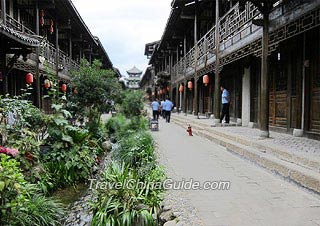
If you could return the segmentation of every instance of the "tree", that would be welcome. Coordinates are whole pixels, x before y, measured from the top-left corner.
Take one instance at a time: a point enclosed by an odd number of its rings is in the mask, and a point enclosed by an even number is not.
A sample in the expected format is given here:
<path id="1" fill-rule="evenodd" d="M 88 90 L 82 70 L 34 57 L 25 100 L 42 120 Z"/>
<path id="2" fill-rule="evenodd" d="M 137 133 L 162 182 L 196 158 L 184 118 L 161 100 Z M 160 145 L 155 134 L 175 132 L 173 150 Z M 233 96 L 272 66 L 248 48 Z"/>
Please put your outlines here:
<path id="1" fill-rule="evenodd" d="M 70 100 L 76 110 L 74 113 L 78 116 L 84 117 L 84 116 L 88 117 L 89 121 L 89 129 L 97 126 L 100 122 L 100 116 L 103 111 L 109 110 L 110 106 L 108 105 L 108 101 L 117 99 L 120 95 L 121 91 L 121 87 L 116 78 L 114 70 L 106 70 L 101 68 L 102 66 L 101 62 L 97 60 L 93 61 L 91 66 L 86 59 L 81 60 L 80 71 L 75 72 L 72 80 L 70 85 L 74 88 L 73 94 L 70 98 Z"/>

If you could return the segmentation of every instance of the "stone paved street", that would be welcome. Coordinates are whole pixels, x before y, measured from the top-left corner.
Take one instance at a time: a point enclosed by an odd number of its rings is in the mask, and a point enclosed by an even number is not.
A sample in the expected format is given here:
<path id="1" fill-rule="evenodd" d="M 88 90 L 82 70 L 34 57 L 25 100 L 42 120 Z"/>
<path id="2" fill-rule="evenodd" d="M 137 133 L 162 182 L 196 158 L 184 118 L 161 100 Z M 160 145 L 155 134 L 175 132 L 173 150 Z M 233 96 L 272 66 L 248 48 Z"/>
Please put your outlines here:
<path id="1" fill-rule="evenodd" d="M 213 190 L 195 190 L 169 191 L 168 193 L 173 199 L 171 205 L 181 220 L 179 225 L 204 225 L 208 226 L 219 225 L 264 225 L 295 226 L 320 225 L 320 200 L 319 196 L 308 192 L 257 166 L 228 152 L 223 148 L 203 138 L 196 136 L 191 137 L 187 135 L 186 129 L 180 127 L 172 123 L 168 125 L 162 118 L 160 121 L 160 131 L 152 133 L 158 145 L 158 150 L 161 163 L 167 166 L 168 176 L 178 181 L 191 178 L 195 181 L 205 182 L 222 180 L 231 182 L 230 190 L 221 191 Z"/>
<path id="2" fill-rule="evenodd" d="M 265 145 L 278 147 L 297 154 L 309 157 L 320 159 L 320 141 L 318 140 L 311 139 L 304 137 L 295 137 L 289 134 L 282 133 L 270 131 L 270 139 L 261 140 L 260 142 L 265 144 Z M 239 126 L 227 126 L 223 127 L 210 127 L 209 130 L 214 130 L 226 132 L 233 134 L 242 136 L 249 139 L 256 140 L 260 139 L 259 136 L 260 130 L 258 129 Z M 210 126 L 213 124 L 213 119 L 204 119 L 206 118 L 196 119 L 195 115 L 190 115 L 186 116 L 183 114 L 173 114 L 173 116 L 178 116 L 179 118 L 191 120 L 198 122 L 205 125 Z"/>

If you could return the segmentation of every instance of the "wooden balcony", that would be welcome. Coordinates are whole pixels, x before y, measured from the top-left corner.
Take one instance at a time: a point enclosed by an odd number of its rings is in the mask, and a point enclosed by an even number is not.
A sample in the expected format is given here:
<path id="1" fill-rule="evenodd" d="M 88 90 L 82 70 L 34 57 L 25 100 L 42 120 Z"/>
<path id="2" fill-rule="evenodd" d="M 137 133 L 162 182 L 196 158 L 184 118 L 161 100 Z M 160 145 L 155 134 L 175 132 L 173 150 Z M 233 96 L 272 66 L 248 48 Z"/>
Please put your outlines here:
<path id="1" fill-rule="evenodd" d="M 71 71 L 79 69 L 79 64 L 75 61 L 70 58 L 67 54 L 60 50 L 58 51 L 51 43 L 47 41 L 44 37 L 38 36 L 30 29 L 13 18 L 7 15 L 6 20 L 6 27 L 24 35 L 24 36 L 39 40 L 40 44 L 39 49 L 39 60 L 36 59 L 36 48 L 33 48 L 33 52 L 28 55 L 28 61 L 23 61 L 20 57 L 17 62 L 14 66 L 14 68 L 22 70 L 26 70 L 34 72 L 36 62 L 40 61 L 39 68 L 41 73 L 46 73 L 48 68 L 55 72 L 58 68 L 59 76 L 63 78 L 68 79 L 71 73 Z"/>
<path id="2" fill-rule="evenodd" d="M 223 66 L 251 54 L 258 56 L 261 54 L 261 48 L 262 28 L 253 24 L 251 20 L 260 18 L 262 17 L 257 8 L 248 2 L 243 11 L 239 11 L 239 4 L 237 4 L 227 12 L 224 16 L 219 19 L 219 49 L 220 65 Z M 281 5 L 275 6 L 270 16 L 270 23 L 269 34 L 270 32 L 269 49 L 270 53 L 277 48 L 279 42 L 299 34 L 320 24 L 319 16 L 320 6 L 320 1 L 307 1 L 303 3 L 300 1 L 291 1 Z M 171 70 L 171 83 L 177 83 L 184 79 L 188 79 L 196 73 L 202 75 L 213 70 L 215 66 L 216 57 L 215 32 L 215 26 L 206 33 L 190 51 L 174 65 Z"/>

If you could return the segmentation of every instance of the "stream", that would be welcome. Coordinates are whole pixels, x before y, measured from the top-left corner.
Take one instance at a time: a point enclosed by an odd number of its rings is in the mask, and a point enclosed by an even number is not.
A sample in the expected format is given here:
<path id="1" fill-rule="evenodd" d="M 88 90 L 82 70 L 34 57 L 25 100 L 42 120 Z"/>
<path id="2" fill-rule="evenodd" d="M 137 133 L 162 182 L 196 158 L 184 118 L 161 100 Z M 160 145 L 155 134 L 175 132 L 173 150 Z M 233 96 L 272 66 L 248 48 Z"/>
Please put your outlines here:
<path id="1" fill-rule="evenodd" d="M 67 216 L 62 221 L 62 225 L 67 226 L 87 226 L 91 225 L 91 221 L 93 216 L 91 209 L 90 203 L 95 197 L 94 191 L 89 189 L 90 184 L 88 180 L 88 183 L 80 183 L 75 187 L 71 186 L 57 191 L 52 196 L 60 200 L 67 208 Z M 99 178 L 101 173 L 103 172 L 111 160 L 110 155 L 106 155 L 108 156 L 104 157 L 100 165 L 94 178 Z"/>

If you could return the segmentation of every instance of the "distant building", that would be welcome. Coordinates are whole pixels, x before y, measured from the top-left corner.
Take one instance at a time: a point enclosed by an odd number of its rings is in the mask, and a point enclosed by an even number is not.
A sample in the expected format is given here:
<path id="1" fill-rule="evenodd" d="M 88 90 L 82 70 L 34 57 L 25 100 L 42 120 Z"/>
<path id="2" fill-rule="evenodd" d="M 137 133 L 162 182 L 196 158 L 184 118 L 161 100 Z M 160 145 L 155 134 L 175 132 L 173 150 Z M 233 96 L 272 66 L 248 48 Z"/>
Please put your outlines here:
<path id="1" fill-rule="evenodd" d="M 142 71 L 137 68 L 134 66 L 133 68 L 127 71 L 127 72 L 129 76 L 127 79 L 128 83 L 128 88 L 135 89 L 139 89 L 139 83 L 141 79 Z"/>

